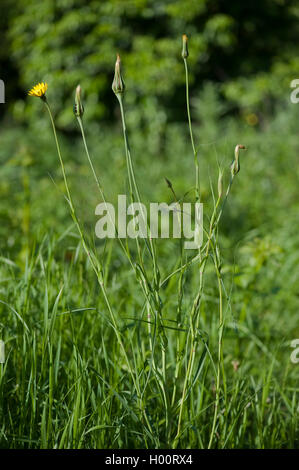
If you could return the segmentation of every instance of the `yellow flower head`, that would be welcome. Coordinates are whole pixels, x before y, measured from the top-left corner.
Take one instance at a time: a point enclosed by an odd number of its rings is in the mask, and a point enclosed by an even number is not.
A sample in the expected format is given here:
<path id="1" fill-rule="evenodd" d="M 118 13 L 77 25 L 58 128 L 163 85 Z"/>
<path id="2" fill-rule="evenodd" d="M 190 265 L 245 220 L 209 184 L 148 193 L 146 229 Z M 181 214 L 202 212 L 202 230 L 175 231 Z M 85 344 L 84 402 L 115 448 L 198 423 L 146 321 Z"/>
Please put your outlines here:
<path id="1" fill-rule="evenodd" d="M 39 83 L 32 88 L 28 93 L 29 96 L 33 96 L 42 98 L 44 97 L 48 87 L 47 83 L 42 83 L 44 82 L 40 83 Z"/>

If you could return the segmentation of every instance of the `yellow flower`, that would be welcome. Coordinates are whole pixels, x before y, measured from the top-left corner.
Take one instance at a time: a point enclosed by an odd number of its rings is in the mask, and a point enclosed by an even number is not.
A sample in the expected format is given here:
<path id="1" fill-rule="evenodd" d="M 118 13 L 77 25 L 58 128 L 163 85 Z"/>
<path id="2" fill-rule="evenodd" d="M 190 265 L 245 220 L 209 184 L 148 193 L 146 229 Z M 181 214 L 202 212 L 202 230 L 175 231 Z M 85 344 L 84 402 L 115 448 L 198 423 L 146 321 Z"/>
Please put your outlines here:
<path id="1" fill-rule="evenodd" d="M 42 98 L 44 97 L 48 87 L 47 83 L 42 83 L 44 82 L 40 83 L 39 83 L 32 88 L 28 93 L 29 96 L 33 96 Z"/>

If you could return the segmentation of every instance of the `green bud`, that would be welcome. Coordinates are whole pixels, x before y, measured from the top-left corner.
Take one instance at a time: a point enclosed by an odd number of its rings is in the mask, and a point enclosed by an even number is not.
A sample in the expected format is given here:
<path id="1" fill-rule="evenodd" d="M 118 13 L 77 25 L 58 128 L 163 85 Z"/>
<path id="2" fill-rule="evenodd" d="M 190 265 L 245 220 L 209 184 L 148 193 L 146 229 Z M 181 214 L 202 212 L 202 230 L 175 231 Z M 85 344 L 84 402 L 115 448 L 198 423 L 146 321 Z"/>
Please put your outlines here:
<path id="1" fill-rule="evenodd" d="M 121 62 L 120 57 L 117 53 L 117 59 L 115 65 L 115 71 L 112 87 L 113 92 L 117 95 L 119 94 L 123 94 L 125 89 L 125 85 L 121 74 Z"/>
<path id="2" fill-rule="evenodd" d="M 235 148 L 235 158 L 231 165 L 231 174 L 233 178 L 240 170 L 239 153 L 240 149 L 246 149 L 245 146 L 241 145 L 237 145 Z"/>
<path id="3" fill-rule="evenodd" d="M 73 109 L 74 113 L 76 117 L 82 117 L 84 113 L 84 108 L 81 102 L 81 87 L 79 84 L 76 89 L 75 96 L 75 103 Z"/>
<path id="4" fill-rule="evenodd" d="M 182 58 L 186 60 L 189 55 L 188 48 L 188 38 L 186 34 L 182 35 Z"/>

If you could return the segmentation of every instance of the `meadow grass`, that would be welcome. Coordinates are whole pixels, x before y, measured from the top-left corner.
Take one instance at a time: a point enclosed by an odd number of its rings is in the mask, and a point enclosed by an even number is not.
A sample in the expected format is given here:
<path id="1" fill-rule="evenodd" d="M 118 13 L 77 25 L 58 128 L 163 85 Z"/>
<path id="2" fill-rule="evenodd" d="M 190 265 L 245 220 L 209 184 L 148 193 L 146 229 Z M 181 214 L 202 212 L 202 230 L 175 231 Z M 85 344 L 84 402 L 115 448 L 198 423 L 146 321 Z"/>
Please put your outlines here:
<path id="1" fill-rule="evenodd" d="M 278 229 L 260 201 L 270 189 L 263 181 L 275 178 L 275 188 L 282 187 L 288 174 L 280 157 L 287 147 L 274 147 L 276 128 L 281 128 L 280 117 L 260 138 L 251 129 L 243 133 L 247 141 L 238 142 L 239 130 L 234 122 L 228 122 L 226 140 L 207 146 L 197 146 L 196 140 L 213 131 L 214 119 L 193 129 L 189 98 L 187 58 L 183 56 L 186 74 L 186 111 L 189 136 L 185 134 L 184 154 L 169 152 L 170 160 L 159 162 L 149 173 L 131 153 L 123 97 L 116 92 L 119 101 L 124 147 L 120 154 L 122 171 L 127 171 L 126 189 L 131 201 L 158 199 L 159 192 L 173 198 L 204 201 L 204 244 L 198 252 L 183 251 L 181 241 L 130 240 L 124 243 L 117 239 L 100 242 L 94 239 L 91 218 L 95 205 L 88 204 L 92 214 L 85 216 L 87 188 L 93 188 L 95 200 L 108 200 L 106 189 L 113 198 L 105 170 L 110 168 L 95 158 L 92 133 L 85 132 L 82 116 L 77 116 L 82 139 L 75 149 L 81 148 L 80 166 L 90 171 L 83 174 L 84 184 L 76 188 L 76 171 L 70 172 L 56 128 L 48 103 L 63 179 L 57 188 L 52 185 L 53 202 L 62 199 L 63 229 L 31 231 L 30 226 L 34 204 L 26 164 L 21 171 L 22 190 L 21 241 L 13 253 L 2 247 L 0 260 L 1 286 L 1 336 L 6 346 L 6 361 L 1 365 L 0 388 L 0 446 L 12 448 L 262 448 L 298 447 L 298 386 L 296 380 L 296 366 L 290 362 L 289 342 L 298 335 L 296 317 L 298 302 L 296 295 L 296 277 L 289 274 L 298 262 L 298 245 L 294 223 L 296 219 L 295 202 L 282 229 Z M 271 143 L 272 169 L 251 148 L 262 149 L 265 138 Z M 260 165 L 264 174 L 255 184 L 252 179 Z M 248 151 L 239 156 L 239 143 L 248 145 Z M 294 196 L 295 182 L 286 196 L 290 202 Z M 151 189 L 159 171 L 160 179 L 156 192 Z M 195 185 L 184 180 L 195 173 Z M 144 151 L 145 143 L 141 136 L 140 149 Z M 239 174 L 237 158 L 241 158 L 241 169 Z M 178 167 L 182 169 L 182 176 L 177 178 Z M 187 163 L 186 153 L 195 167 Z M 248 220 L 241 217 L 246 209 Z M 251 186 L 257 196 L 247 189 Z"/>

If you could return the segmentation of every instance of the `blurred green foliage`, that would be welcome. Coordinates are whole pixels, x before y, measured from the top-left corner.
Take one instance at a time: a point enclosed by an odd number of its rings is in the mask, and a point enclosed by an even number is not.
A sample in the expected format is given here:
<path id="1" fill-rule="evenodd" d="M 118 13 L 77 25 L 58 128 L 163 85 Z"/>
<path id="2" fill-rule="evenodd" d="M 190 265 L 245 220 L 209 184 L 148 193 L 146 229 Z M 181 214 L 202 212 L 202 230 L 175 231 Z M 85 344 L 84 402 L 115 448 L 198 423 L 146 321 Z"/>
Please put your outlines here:
<path id="1" fill-rule="evenodd" d="M 4 5 L 2 18 L 4 36 L 0 48 L 1 72 L 8 84 L 11 80 L 19 87 L 10 88 L 8 102 L 15 118 L 26 122 L 37 113 L 35 103 L 28 99 L 24 105 L 25 91 L 38 81 L 49 81 L 49 96 L 55 104 L 59 126 L 67 130 L 74 126 L 72 115 L 72 98 L 75 87 L 79 82 L 85 91 L 86 119 L 114 119 L 115 103 L 111 88 L 116 51 L 122 55 L 127 87 L 127 102 L 133 105 L 140 104 L 136 113 L 135 126 L 146 126 L 157 113 L 164 113 L 165 119 L 182 120 L 181 106 L 184 101 L 184 72 L 181 66 L 181 33 L 188 34 L 190 41 L 191 82 L 194 89 L 199 89 L 206 80 L 219 83 L 218 92 L 229 104 L 229 110 L 237 107 L 245 112 L 263 112 L 272 109 L 271 99 L 285 97 L 285 89 L 296 75 L 298 68 L 297 47 L 299 8 L 297 0 L 256 0 L 249 2 L 214 0 L 100 0 L 62 0 L 58 2 L 54 0 L 3 0 Z"/>

